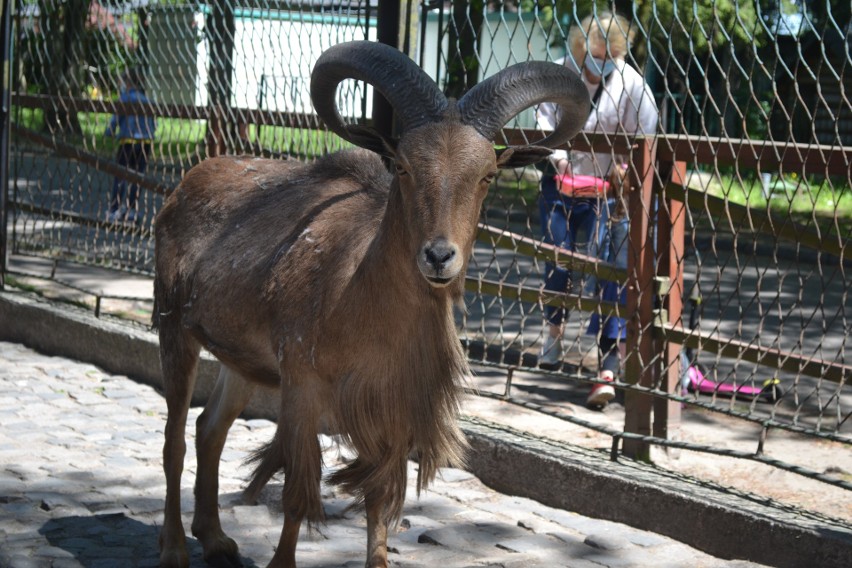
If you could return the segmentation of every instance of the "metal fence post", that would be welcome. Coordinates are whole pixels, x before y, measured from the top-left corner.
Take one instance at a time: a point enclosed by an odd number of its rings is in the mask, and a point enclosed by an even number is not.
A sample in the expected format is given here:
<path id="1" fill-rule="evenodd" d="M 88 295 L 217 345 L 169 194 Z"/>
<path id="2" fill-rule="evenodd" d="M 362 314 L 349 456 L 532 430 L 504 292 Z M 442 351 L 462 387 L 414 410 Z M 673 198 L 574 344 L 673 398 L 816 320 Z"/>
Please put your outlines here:
<path id="1" fill-rule="evenodd" d="M 378 42 L 398 49 L 400 45 L 400 2 L 391 0 L 379 0 L 377 16 L 377 36 Z M 373 107 L 374 126 L 377 132 L 387 137 L 393 137 L 393 109 L 388 101 L 376 91 L 374 98 Z"/>
<path id="2" fill-rule="evenodd" d="M 235 7 L 229 0 L 220 0 L 210 4 L 211 10 L 207 17 L 207 28 L 210 40 L 209 79 L 208 85 L 210 114 L 208 121 L 206 140 L 207 157 L 212 157 L 228 153 L 228 138 L 234 129 L 231 120 L 230 100 L 233 86 L 232 82 L 235 27 Z"/>
<path id="3" fill-rule="evenodd" d="M 2 53 L 2 99 L 0 103 L 0 290 L 4 290 L 5 284 L 7 253 L 9 155 L 10 103 L 11 73 L 11 4 L 10 0 L 4 0 L 2 4 L 2 16 L 0 38 Z"/>
<path id="4" fill-rule="evenodd" d="M 630 194 L 628 211 L 630 222 L 628 245 L 628 273 L 626 306 L 627 322 L 626 382 L 651 389 L 654 383 L 654 352 L 653 335 L 654 299 L 656 294 L 654 278 L 654 256 L 652 216 L 655 145 L 654 139 L 637 139 L 637 145 L 631 153 L 630 168 L 631 186 L 635 188 Z M 651 434 L 652 396 L 628 389 L 625 395 L 625 432 L 647 436 Z M 645 442 L 625 438 L 623 446 L 624 454 L 628 457 L 647 461 L 650 457 L 650 446 Z"/>

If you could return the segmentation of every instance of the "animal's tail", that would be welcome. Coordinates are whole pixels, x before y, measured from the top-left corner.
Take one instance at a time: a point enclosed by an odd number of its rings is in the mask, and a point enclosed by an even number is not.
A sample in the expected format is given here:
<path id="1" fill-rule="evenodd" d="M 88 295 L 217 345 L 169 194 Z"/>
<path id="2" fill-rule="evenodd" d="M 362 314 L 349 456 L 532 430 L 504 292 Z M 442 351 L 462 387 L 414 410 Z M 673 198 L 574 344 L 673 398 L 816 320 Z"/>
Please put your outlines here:
<path id="1" fill-rule="evenodd" d="M 277 432 L 273 440 L 256 451 L 248 458 L 247 463 L 257 464 L 249 484 L 243 494 L 248 502 L 256 502 L 262 489 L 276 473 L 283 471 L 286 477 L 282 497 L 282 505 L 286 513 L 296 518 L 307 520 L 309 528 L 324 521 L 324 512 L 321 501 L 320 486 L 322 471 L 322 463 L 321 454 L 313 455 L 308 452 L 303 455 L 289 456 Z M 292 478 L 288 477 L 291 471 L 294 472 Z M 318 444 L 314 449 L 319 452 Z"/>
<path id="2" fill-rule="evenodd" d="M 252 453 L 246 461 L 246 464 L 255 465 L 250 482 L 244 492 L 244 496 L 247 501 L 252 503 L 256 502 L 261 491 L 275 474 L 284 470 L 286 463 L 282 445 L 279 443 L 277 433 L 272 441 L 264 445 Z"/>
<path id="3" fill-rule="evenodd" d="M 333 473 L 329 478 L 330 483 L 339 486 L 346 492 L 354 496 L 355 500 L 354 506 L 360 506 L 368 499 L 383 503 L 385 507 L 385 522 L 391 525 L 396 525 L 401 518 L 405 496 L 407 476 L 407 454 L 403 453 L 394 458 L 390 452 L 388 458 L 381 461 L 377 464 L 369 464 L 357 458 L 351 461 L 343 468 Z"/>

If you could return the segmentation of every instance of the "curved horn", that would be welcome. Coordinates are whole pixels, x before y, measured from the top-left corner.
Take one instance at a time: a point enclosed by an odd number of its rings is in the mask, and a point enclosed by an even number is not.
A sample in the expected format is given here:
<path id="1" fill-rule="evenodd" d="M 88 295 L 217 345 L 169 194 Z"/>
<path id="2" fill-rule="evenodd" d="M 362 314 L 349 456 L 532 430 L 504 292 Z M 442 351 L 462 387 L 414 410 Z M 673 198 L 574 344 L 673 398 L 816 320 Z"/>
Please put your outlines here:
<path id="1" fill-rule="evenodd" d="M 512 65 L 476 85 L 458 101 L 463 122 L 473 127 L 488 140 L 492 140 L 506 123 L 526 108 L 544 102 L 552 102 L 561 105 L 560 118 L 552 133 L 535 145 L 553 148 L 572 138 L 584 125 L 590 113 L 590 98 L 586 87 L 577 73 L 559 64 L 539 61 L 530 61 Z"/>
<path id="2" fill-rule="evenodd" d="M 343 138 L 358 145 L 364 146 L 364 128 L 348 128 L 337 110 L 336 97 L 337 86 L 345 79 L 355 79 L 371 84 L 390 102 L 400 121 L 403 132 L 429 122 L 437 121 L 448 104 L 446 99 L 431 78 L 403 53 L 387 45 L 368 41 L 354 41 L 335 45 L 323 53 L 317 61 L 312 72 L 310 89 L 312 102 L 317 113 L 330 129 Z"/>

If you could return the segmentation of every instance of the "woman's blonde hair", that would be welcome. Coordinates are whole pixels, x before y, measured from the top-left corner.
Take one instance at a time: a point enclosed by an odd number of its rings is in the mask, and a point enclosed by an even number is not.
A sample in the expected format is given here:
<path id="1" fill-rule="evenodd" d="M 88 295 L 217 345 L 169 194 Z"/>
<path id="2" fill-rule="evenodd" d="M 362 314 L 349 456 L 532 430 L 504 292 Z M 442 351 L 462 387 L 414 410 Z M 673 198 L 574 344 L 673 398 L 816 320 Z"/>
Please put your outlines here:
<path id="1" fill-rule="evenodd" d="M 576 59 L 589 51 L 589 47 L 595 45 L 604 45 L 612 58 L 623 58 L 627 52 L 635 34 L 635 29 L 631 27 L 625 17 L 609 12 L 603 12 L 596 14 L 592 14 L 584 18 L 578 26 L 573 26 L 569 32 L 568 39 L 568 45 L 572 56 Z M 578 63 L 583 64 L 581 59 Z"/>

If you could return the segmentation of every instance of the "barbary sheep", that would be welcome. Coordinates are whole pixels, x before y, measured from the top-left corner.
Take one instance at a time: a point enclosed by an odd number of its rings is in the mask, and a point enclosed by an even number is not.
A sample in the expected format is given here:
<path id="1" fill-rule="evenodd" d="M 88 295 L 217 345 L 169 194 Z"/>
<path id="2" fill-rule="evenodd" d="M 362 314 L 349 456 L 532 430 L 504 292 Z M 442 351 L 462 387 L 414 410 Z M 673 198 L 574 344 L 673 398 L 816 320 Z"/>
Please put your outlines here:
<path id="1" fill-rule="evenodd" d="M 578 75 L 559 65 L 539 61 L 516 64 L 479 83 L 458 101 L 445 98 L 433 81 L 408 58 L 391 47 L 364 41 L 336 45 L 321 55 L 312 73 L 311 94 L 316 112 L 334 133 L 362 148 L 324 156 L 313 163 L 229 156 L 208 159 L 191 169 L 164 204 L 156 220 L 155 326 L 159 329 L 160 352 L 168 414 L 163 455 L 167 487 L 164 521 L 160 536 L 161 566 L 189 565 L 180 507 L 180 488 L 185 450 L 185 428 L 201 347 L 222 362 L 220 376 L 196 426 L 197 472 L 192 533 L 200 540 L 206 560 L 219 566 L 239 566 L 238 546 L 221 529 L 218 512 L 218 466 L 228 430 L 259 384 L 279 389 L 278 422 L 275 438 L 256 455 L 258 464 L 246 492 L 254 497 L 276 472 L 283 471 L 284 528 L 270 566 L 294 567 L 300 523 L 323 520 L 320 492 L 322 461 L 318 433 L 336 434 L 357 456 L 328 478 L 364 503 L 368 523 L 366 567 L 387 567 L 387 531 L 402 513 L 409 457 L 418 460 L 417 490 L 427 487 L 441 466 L 461 464 L 466 443 L 457 423 L 462 382 L 468 370 L 454 324 L 453 306 L 461 301 L 482 201 L 498 168 L 513 168 L 539 161 L 578 132 L 589 113 L 589 96 Z M 387 98 L 397 114 L 399 139 L 382 136 L 367 128 L 345 124 L 335 105 L 337 86 L 346 79 L 365 81 Z M 536 145 L 495 149 L 493 142 L 503 125 L 524 109 L 547 101 L 562 105 L 558 127 Z M 389 173 L 378 154 L 394 165 Z"/>

